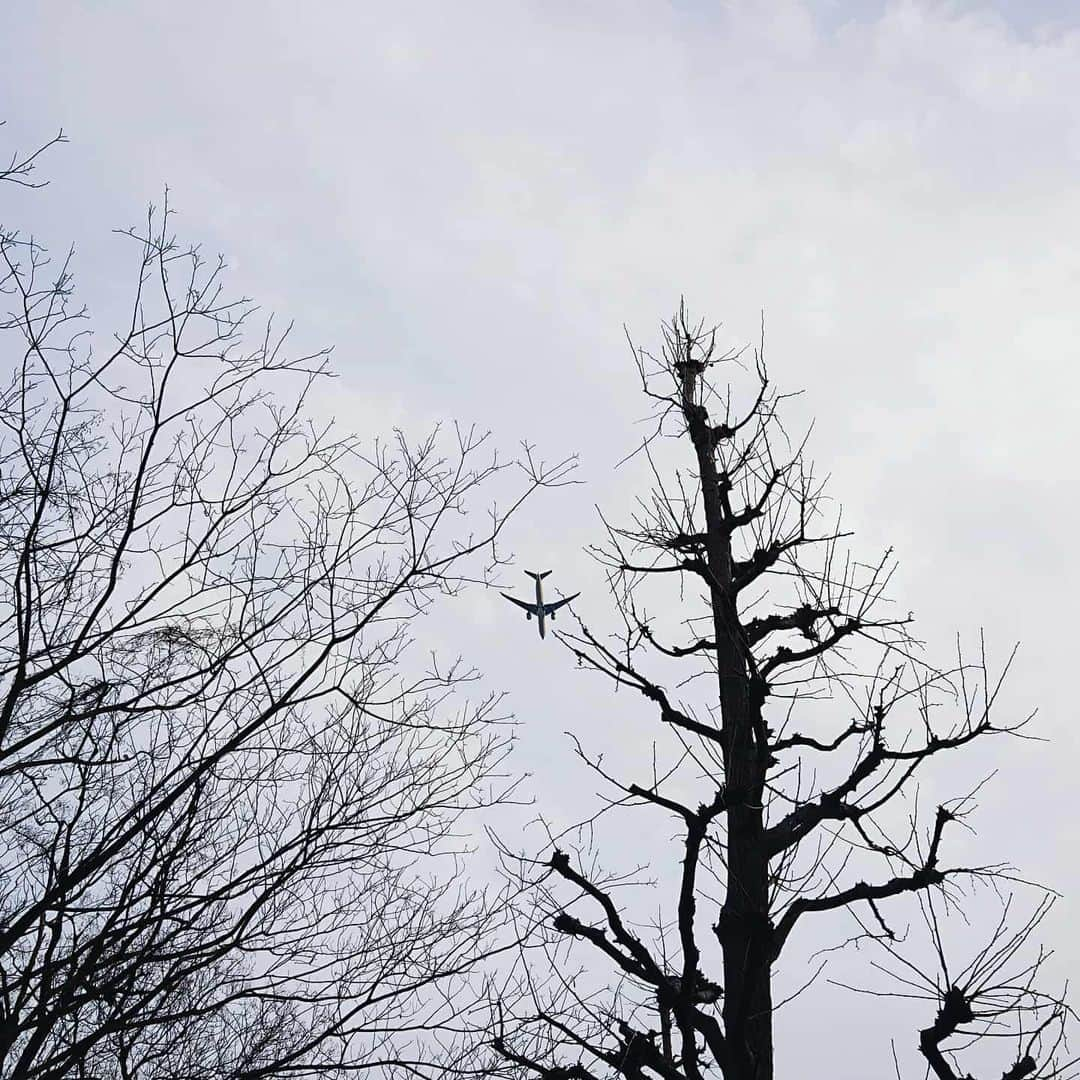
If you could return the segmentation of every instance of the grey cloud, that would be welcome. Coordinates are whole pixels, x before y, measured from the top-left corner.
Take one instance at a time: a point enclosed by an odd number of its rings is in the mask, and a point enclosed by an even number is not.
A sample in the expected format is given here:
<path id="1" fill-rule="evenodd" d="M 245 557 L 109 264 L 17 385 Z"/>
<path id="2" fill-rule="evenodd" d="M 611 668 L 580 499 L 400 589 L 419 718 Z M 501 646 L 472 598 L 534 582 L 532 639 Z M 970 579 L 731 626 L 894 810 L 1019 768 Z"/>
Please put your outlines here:
<path id="1" fill-rule="evenodd" d="M 793 408 L 802 422 L 818 416 L 812 451 L 867 553 L 894 542 L 903 564 L 895 595 L 939 647 L 984 625 L 999 655 L 1024 636 L 1009 702 L 1040 704 L 1052 745 L 1012 755 L 981 819 L 984 839 L 1066 893 L 1075 912 L 1080 869 L 1059 857 L 1079 808 L 1073 780 L 1080 758 L 1070 686 L 1074 561 L 1078 305 L 1080 38 L 1061 5 L 870 5 L 730 4 L 311 4 L 127 3 L 23 7 L 9 16 L 0 94 L 21 144 L 64 124 L 74 142 L 48 159 L 55 185 L 34 200 L 5 194 L 4 220 L 24 214 L 56 247 L 78 239 L 81 280 L 97 308 L 109 313 L 127 293 L 113 282 L 124 251 L 105 231 L 134 220 L 170 184 L 181 234 L 229 254 L 237 289 L 296 319 L 298 345 L 335 344 L 340 379 L 320 407 L 372 432 L 391 421 L 412 430 L 449 416 L 491 427 L 505 449 L 528 437 L 553 457 L 579 450 L 586 483 L 527 509 L 513 539 L 522 566 L 551 565 L 592 626 L 604 625 L 603 584 L 579 547 L 596 535 L 595 501 L 617 518 L 641 477 L 635 466 L 611 470 L 644 431 L 622 323 L 645 345 L 684 291 L 693 309 L 725 321 L 730 341 L 755 340 L 764 306 L 767 352 L 779 383 L 808 392 Z M 589 783 L 569 792 L 560 779 L 576 767 L 561 733 L 569 727 L 630 765 L 652 735 L 647 713 L 580 678 L 488 597 L 473 597 L 432 622 L 431 635 L 472 655 L 511 696 L 522 726 L 522 758 L 544 809 L 567 822 L 588 803 Z M 846 998 L 823 996 L 788 1007 L 786 1023 L 812 1047 L 823 1008 L 859 1009 Z M 1080 960 L 1074 921 L 1058 915 L 1063 970 Z M 866 1053 L 888 1052 L 888 1030 L 868 1019 Z M 830 1062 L 830 1076 L 863 1076 L 863 1062 Z"/>

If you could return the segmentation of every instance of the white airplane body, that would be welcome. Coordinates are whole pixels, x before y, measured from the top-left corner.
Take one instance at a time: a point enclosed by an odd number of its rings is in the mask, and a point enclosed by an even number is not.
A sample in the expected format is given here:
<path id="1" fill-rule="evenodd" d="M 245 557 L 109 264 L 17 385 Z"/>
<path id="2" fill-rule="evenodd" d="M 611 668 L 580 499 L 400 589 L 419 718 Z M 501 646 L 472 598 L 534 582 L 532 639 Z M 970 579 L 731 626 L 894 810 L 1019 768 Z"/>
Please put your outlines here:
<path id="1" fill-rule="evenodd" d="M 501 594 L 508 600 L 525 610 L 528 619 L 537 616 L 539 634 L 542 639 L 545 635 L 545 621 L 548 616 L 554 621 L 557 610 L 577 597 L 580 592 L 552 603 L 545 603 L 542 594 L 542 579 L 548 575 L 550 571 L 539 572 L 524 571 L 535 580 L 536 598 L 534 603 L 530 603 L 520 600 L 505 593 Z"/>

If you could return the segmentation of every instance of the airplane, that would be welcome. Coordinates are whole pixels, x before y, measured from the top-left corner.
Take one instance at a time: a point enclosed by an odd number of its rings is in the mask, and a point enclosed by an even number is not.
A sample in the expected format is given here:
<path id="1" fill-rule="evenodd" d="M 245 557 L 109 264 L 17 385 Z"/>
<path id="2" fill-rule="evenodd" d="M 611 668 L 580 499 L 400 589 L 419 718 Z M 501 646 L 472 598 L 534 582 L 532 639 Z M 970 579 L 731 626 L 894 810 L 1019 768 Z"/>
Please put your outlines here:
<path id="1" fill-rule="evenodd" d="M 538 621 L 538 628 L 540 637 L 545 638 L 545 619 L 548 615 L 553 621 L 557 610 L 581 594 L 577 593 L 552 603 L 545 603 L 542 594 L 542 579 L 550 574 L 550 571 L 539 572 L 525 571 L 530 576 L 534 578 L 536 583 L 536 598 L 535 603 L 529 603 L 518 599 L 505 593 L 501 594 L 508 600 L 525 610 L 529 620 L 536 614 Z"/>

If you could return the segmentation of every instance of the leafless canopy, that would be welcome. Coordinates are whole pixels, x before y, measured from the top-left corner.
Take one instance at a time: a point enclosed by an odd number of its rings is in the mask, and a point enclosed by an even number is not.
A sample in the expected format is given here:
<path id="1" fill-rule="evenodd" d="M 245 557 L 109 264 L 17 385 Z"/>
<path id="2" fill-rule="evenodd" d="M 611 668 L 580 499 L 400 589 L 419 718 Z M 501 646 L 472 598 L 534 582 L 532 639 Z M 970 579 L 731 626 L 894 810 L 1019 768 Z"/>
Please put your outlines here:
<path id="1" fill-rule="evenodd" d="M 12 1077 L 223 1078 L 330 1075 L 375 1067 L 421 1073 L 456 1020 L 455 986 L 495 940 L 500 904 L 461 874 L 460 815 L 505 798 L 513 784 L 499 776 L 509 739 L 495 697 L 464 697 L 468 669 L 409 660 L 410 629 L 433 602 L 498 564 L 495 541 L 519 498 L 564 474 L 533 466 L 508 506 L 474 525 L 468 502 L 502 467 L 476 432 L 460 429 L 413 444 L 400 434 L 384 442 L 309 419 L 311 389 L 327 375 L 326 355 L 292 356 L 269 324 L 253 334 L 253 308 L 224 294 L 220 267 L 175 244 L 167 211 L 128 233 L 138 256 L 129 321 L 103 349 L 73 297 L 68 261 L 52 266 L 41 246 L 10 231 L 0 232 L 0 331 L 6 372 L 0 396 L 0 1074 Z M 34 159 L 17 157 L 1 179 L 26 182 Z"/>
<path id="2" fill-rule="evenodd" d="M 823 914 L 845 910 L 856 917 L 854 936 L 888 949 L 894 974 L 909 973 L 892 920 L 917 901 L 935 933 L 941 912 L 964 908 L 974 890 L 999 888 L 1008 867 L 954 864 L 948 860 L 948 838 L 973 808 L 970 792 L 921 812 L 913 786 L 930 764 L 994 735 L 1020 735 L 1027 719 L 1000 721 L 994 708 L 1004 671 L 991 676 L 984 654 L 941 671 L 925 663 L 906 616 L 891 609 L 886 593 L 894 565 L 889 553 L 866 565 L 846 554 L 846 533 L 827 517 L 823 484 L 781 423 L 784 399 L 771 384 L 762 353 L 720 352 L 714 331 L 691 323 L 682 309 L 665 329 L 662 356 L 634 350 L 643 390 L 656 408 L 643 450 L 656 484 L 625 526 L 610 525 L 596 556 L 607 571 L 621 627 L 609 637 L 582 626 L 560 638 L 580 664 L 651 702 L 659 727 L 652 758 L 637 777 L 617 776 L 597 757 L 582 756 L 614 791 L 605 811 L 635 815 L 630 828 L 677 835 L 670 868 L 650 867 L 661 890 L 634 891 L 635 872 L 604 869 L 604 848 L 557 839 L 548 857 L 519 865 L 550 917 L 539 949 L 493 995 L 495 1068 L 546 1080 L 661 1077 L 665 1080 L 772 1080 L 774 988 L 778 963 L 799 939 L 818 942 L 837 925 Z M 1002 925 L 964 971 L 950 969 L 938 934 L 939 972 L 916 963 L 918 987 L 931 1005 L 918 1047 L 938 1080 L 966 1076 L 955 1053 L 990 1031 L 1006 1078 L 1066 1076 L 1062 1001 L 1033 987 L 1037 959 L 1009 975 L 1043 910 L 1018 936 Z M 715 378 L 718 372 L 749 367 L 753 390 L 744 402 Z M 892 1063 L 872 1062 L 866 1074 L 892 1072 Z M 689 468 L 673 460 L 678 448 L 691 453 Z"/>

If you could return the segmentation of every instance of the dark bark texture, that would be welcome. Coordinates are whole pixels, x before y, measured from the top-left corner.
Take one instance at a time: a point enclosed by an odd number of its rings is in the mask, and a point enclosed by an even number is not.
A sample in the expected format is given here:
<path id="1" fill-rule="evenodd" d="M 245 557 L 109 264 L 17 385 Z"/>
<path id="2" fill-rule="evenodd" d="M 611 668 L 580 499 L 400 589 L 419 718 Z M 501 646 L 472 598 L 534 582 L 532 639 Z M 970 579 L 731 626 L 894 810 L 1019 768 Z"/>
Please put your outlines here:
<path id="1" fill-rule="evenodd" d="M 885 590 L 892 572 L 891 553 L 867 565 L 848 556 L 839 522 L 823 527 L 823 492 L 801 443 L 792 443 L 780 419 L 784 398 L 773 390 L 760 348 L 753 353 L 752 388 L 740 408 L 731 386 L 717 386 L 717 373 L 744 370 L 745 353 L 719 351 L 714 333 L 679 313 L 667 327 L 661 356 L 634 350 L 644 392 L 655 406 L 653 434 L 641 449 L 656 484 L 626 526 L 610 525 L 596 556 L 607 571 L 621 629 L 607 637 L 582 626 L 559 635 L 581 666 L 637 691 L 654 706 L 669 764 L 652 763 L 649 780 L 611 775 L 601 753 L 578 752 L 614 791 L 606 810 L 622 815 L 641 805 L 678 826 L 681 838 L 665 868 L 649 867 L 661 886 L 660 917 L 633 913 L 633 875 L 605 868 L 603 842 L 547 858 L 534 894 L 551 917 L 544 943 L 551 974 L 529 953 L 530 978 L 503 988 L 494 1012 L 494 1069 L 541 1077 L 773 1080 L 775 966 L 797 934 L 810 934 L 824 912 L 847 910 L 860 937 L 903 966 L 887 913 L 906 896 L 917 898 L 941 965 L 946 963 L 939 911 L 958 907 L 982 884 L 1000 884 L 1004 866 L 947 866 L 943 854 L 951 824 L 971 812 L 971 799 L 959 796 L 904 829 L 897 811 L 921 769 L 992 735 L 1019 734 L 1028 717 L 1001 723 L 991 715 L 1001 678 L 990 675 L 984 654 L 941 671 L 925 661 L 904 617 L 888 614 Z M 910 966 L 938 1020 L 917 1038 L 921 1054 L 940 1080 L 963 1077 L 950 1047 L 994 1023 L 1014 1023 L 1018 1039 L 1007 1077 L 1064 1075 L 1060 1039 L 1067 1010 L 1060 1000 L 1003 975 L 1042 918 L 1043 907 L 1015 933 L 1002 920 L 962 980 Z M 618 983 L 605 989 L 588 952 L 618 973 Z M 867 1062 L 868 1076 L 893 1067 Z M 518 866 L 523 878 L 533 871 L 526 858 Z M 655 887 L 644 892 L 655 912 Z"/>

